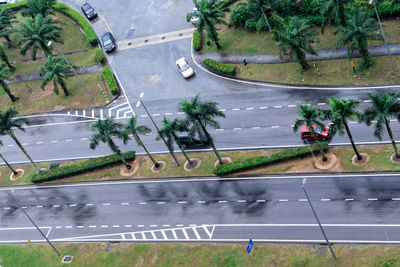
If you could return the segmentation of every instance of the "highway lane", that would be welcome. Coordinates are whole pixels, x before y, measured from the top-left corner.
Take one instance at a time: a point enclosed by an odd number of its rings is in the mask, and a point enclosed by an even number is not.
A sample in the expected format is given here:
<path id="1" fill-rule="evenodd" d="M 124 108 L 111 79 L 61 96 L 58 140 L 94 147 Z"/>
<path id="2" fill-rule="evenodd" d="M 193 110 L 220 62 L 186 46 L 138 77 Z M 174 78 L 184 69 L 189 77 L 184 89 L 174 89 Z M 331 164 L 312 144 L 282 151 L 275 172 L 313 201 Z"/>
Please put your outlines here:
<path id="1" fill-rule="evenodd" d="M 251 237 L 257 240 L 265 240 L 309 242 L 321 242 L 322 238 L 301 187 L 303 176 L 294 176 L 286 177 L 269 176 L 260 178 L 234 179 L 166 180 L 162 181 L 85 184 L 62 186 L 19 187 L 14 189 L 14 196 L 43 230 L 50 231 L 49 238 L 60 241 L 99 240 L 107 240 L 132 241 L 132 233 L 137 234 L 136 240 L 147 241 L 195 241 L 244 240 Z M 337 242 L 399 242 L 400 218 L 398 210 L 400 203 L 400 185 L 398 181 L 400 174 L 375 174 L 373 175 L 360 175 L 308 176 L 306 187 L 322 223 L 326 226 L 329 237 Z M 40 240 L 22 213 L 9 198 L 9 189 L 3 188 L 0 192 L 0 213 L 1 219 L 0 242 L 19 241 L 26 239 Z M 164 233 L 173 232 L 182 236 L 165 238 Z M 184 232 L 192 237 L 186 238 Z"/>

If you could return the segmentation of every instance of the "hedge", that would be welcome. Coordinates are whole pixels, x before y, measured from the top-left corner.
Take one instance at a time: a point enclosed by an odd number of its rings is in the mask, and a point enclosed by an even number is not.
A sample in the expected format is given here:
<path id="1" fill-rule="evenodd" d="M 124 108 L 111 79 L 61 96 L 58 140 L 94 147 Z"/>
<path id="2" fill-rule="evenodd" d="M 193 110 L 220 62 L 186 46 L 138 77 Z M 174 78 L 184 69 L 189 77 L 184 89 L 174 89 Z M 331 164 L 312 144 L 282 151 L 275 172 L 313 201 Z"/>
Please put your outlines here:
<path id="1" fill-rule="evenodd" d="M 263 166 L 280 162 L 287 160 L 298 158 L 302 158 L 311 155 L 310 148 L 307 146 L 299 147 L 299 148 L 286 149 L 280 152 L 272 154 L 268 157 L 262 156 L 255 157 L 239 161 L 235 161 L 222 165 L 216 166 L 213 171 L 215 175 L 221 176 L 222 175 L 226 175 L 234 172 L 241 171 L 254 168 L 256 167 Z M 319 152 L 318 146 L 314 143 L 311 147 L 314 154 Z M 324 151 L 328 151 L 328 142 L 321 142 L 321 146 L 323 147 Z"/>
<path id="2" fill-rule="evenodd" d="M 102 64 L 106 63 L 106 58 L 102 50 L 103 49 L 97 48 L 95 52 L 95 58 L 98 63 Z"/>
<path id="3" fill-rule="evenodd" d="M 54 9 L 70 17 L 79 24 L 85 33 L 88 41 L 91 46 L 95 47 L 98 43 L 97 35 L 95 33 L 93 29 L 87 20 L 78 12 L 72 9 L 63 3 L 58 2 L 54 5 Z"/>
<path id="4" fill-rule="evenodd" d="M 237 67 L 226 64 L 215 61 L 211 59 L 206 58 L 205 60 L 204 58 L 203 64 L 204 64 L 208 67 L 218 72 L 226 74 L 233 76 L 236 74 L 236 68 Z"/>
<path id="5" fill-rule="evenodd" d="M 236 2 L 238 0 L 221 0 L 218 5 L 218 8 L 224 8 Z"/>
<path id="6" fill-rule="evenodd" d="M 198 30 L 196 28 L 193 33 L 193 48 L 196 52 L 201 50 L 202 48 L 202 37 Z"/>
<path id="7" fill-rule="evenodd" d="M 55 180 L 81 174 L 95 169 L 100 168 L 116 163 L 120 162 L 121 160 L 119 156 L 115 154 L 111 155 L 87 160 L 80 163 L 64 166 L 57 168 L 34 174 L 31 179 L 32 183 L 37 183 Z M 123 157 L 127 160 L 133 160 L 135 157 L 135 151 L 130 151 L 128 152 L 122 153 Z"/>
<path id="8" fill-rule="evenodd" d="M 8 8 L 13 11 L 17 11 L 24 7 L 25 6 L 27 1 L 25 0 L 23 1 L 9 4 L 1 5 L 0 6 L 0 10 L 4 8 Z"/>
<path id="9" fill-rule="evenodd" d="M 119 92 L 118 86 L 114 76 L 110 67 L 108 66 L 106 67 L 104 67 L 102 71 L 104 77 L 107 83 L 111 93 L 114 95 L 118 94 Z"/>

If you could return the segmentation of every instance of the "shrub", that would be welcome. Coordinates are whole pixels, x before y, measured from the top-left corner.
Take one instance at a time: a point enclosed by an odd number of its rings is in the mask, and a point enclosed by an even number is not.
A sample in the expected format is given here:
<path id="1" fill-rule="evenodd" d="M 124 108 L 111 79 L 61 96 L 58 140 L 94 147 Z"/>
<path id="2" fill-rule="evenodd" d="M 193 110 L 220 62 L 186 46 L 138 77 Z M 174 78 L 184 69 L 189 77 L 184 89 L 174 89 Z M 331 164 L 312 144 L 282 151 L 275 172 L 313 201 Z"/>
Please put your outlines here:
<path id="1" fill-rule="evenodd" d="M 246 20 L 245 25 L 245 29 L 249 31 L 256 31 L 257 27 L 257 21 L 255 19 L 251 18 L 251 19 Z"/>
<path id="2" fill-rule="evenodd" d="M 96 48 L 95 54 L 95 58 L 98 63 L 102 64 L 106 63 L 106 58 L 102 50 L 103 49 L 98 48 L 97 50 Z"/>
<path id="3" fill-rule="evenodd" d="M 86 37 L 88 41 L 91 46 L 95 46 L 98 44 L 98 40 L 96 35 L 93 29 L 89 23 L 81 14 L 62 3 L 58 2 L 54 5 L 54 9 L 70 17 L 78 23 L 81 27 L 85 33 Z"/>
<path id="4" fill-rule="evenodd" d="M 193 48 L 196 52 L 201 50 L 202 48 L 202 36 L 196 28 L 193 33 Z"/>
<path id="5" fill-rule="evenodd" d="M 249 20 L 250 14 L 246 5 L 244 4 L 240 4 L 233 8 L 233 9 L 230 16 L 230 19 L 234 25 L 239 26 L 245 26 L 245 23 L 248 18 Z"/>
<path id="6" fill-rule="evenodd" d="M 208 58 L 204 59 L 203 64 L 212 69 L 218 72 L 226 74 L 233 76 L 236 74 L 236 68 L 237 67 L 226 64 L 215 61 L 211 59 L 206 59 Z"/>
<path id="7" fill-rule="evenodd" d="M 232 4 L 238 0 L 221 0 L 219 3 L 218 8 L 223 8 L 228 6 Z"/>
<path id="8" fill-rule="evenodd" d="M 104 67 L 102 71 L 104 77 L 107 83 L 111 93 L 114 95 L 119 93 L 119 91 L 117 83 L 110 67 L 108 66 L 106 67 Z"/>
<path id="9" fill-rule="evenodd" d="M 4 8 L 7 8 L 13 11 L 17 11 L 24 7 L 26 4 L 26 0 L 23 1 L 10 4 L 2 5 L 0 5 L 0 10 Z"/>
<path id="10" fill-rule="evenodd" d="M 287 160 L 298 158 L 302 158 L 311 155 L 310 149 L 307 145 L 299 148 L 286 149 L 280 152 L 272 154 L 268 157 L 262 156 L 254 157 L 247 159 L 239 161 L 233 161 L 233 162 L 218 166 L 214 168 L 214 175 L 226 175 L 235 172 L 250 169 L 261 166 L 263 166 L 280 162 Z M 318 147 L 315 143 L 311 147 L 313 153 L 319 153 Z M 326 152 L 328 149 L 328 143 L 326 142 L 320 143 Z"/>
<path id="11" fill-rule="evenodd" d="M 31 179 L 32 183 L 37 183 L 55 180 L 81 174 L 95 169 L 104 167 L 113 164 L 120 162 L 120 157 L 115 154 L 112 155 L 90 159 L 83 162 L 65 166 L 57 168 L 34 174 Z M 131 160 L 135 158 L 135 151 L 130 151 L 128 152 L 122 153 L 123 157 L 127 160 Z"/>

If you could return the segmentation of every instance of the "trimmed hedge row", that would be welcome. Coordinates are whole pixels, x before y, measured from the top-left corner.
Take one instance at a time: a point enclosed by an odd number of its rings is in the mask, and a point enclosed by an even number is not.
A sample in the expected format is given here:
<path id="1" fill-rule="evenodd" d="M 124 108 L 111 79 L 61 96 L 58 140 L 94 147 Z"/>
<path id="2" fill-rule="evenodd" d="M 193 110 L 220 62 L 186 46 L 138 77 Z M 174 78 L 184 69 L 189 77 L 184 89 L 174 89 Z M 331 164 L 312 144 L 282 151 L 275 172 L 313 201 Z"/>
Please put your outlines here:
<path id="1" fill-rule="evenodd" d="M 196 28 L 193 33 L 193 48 L 196 52 L 201 50 L 202 48 L 202 37 L 198 30 Z"/>
<path id="2" fill-rule="evenodd" d="M 85 33 L 88 41 L 91 46 L 95 47 L 98 43 L 97 35 L 95 33 L 93 29 L 89 23 L 81 14 L 62 3 L 58 2 L 54 5 L 54 9 L 70 17 L 79 24 Z"/>
<path id="3" fill-rule="evenodd" d="M 102 50 L 103 49 L 97 48 L 95 51 L 95 58 L 97 62 L 101 64 L 105 64 L 106 62 L 106 58 Z"/>
<path id="4" fill-rule="evenodd" d="M 114 76 L 110 67 L 108 66 L 106 67 L 104 67 L 102 71 L 104 77 L 107 83 L 111 93 L 114 95 L 118 94 L 119 92 L 118 86 Z"/>
<path id="5" fill-rule="evenodd" d="M 121 161 L 119 156 L 115 154 L 112 155 L 90 159 L 80 163 L 61 167 L 34 174 L 31 179 L 32 183 L 37 183 L 55 180 L 81 174 L 95 169 L 104 167 Z M 122 154 L 126 160 L 133 160 L 135 157 L 135 151 L 129 151 Z"/>
<path id="6" fill-rule="evenodd" d="M 1 5 L 0 6 L 0 10 L 4 8 L 7 8 L 13 11 L 17 11 L 19 10 L 26 5 L 27 1 L 25 0 L 23 1 L 9 4 Z"/>
<path id="7" fill-rule="evenodd" d="M 204 58 L 203 64 L 212 69 L 221 73 L 227 74 L 233 76 L 236 74 L 236 68 L 237 67 L 226 64 L 215 61 L 211 59 L 206 58 L 205 60 Z"/>
<path id="8" fill-rule="evenodd" d="M 218 166 L 214 168 L 214 174 L 220 176 L 229 174 L 234 172 L 241 171 L 254 168 L 256 167 L 263 166 L 280 162 L 287 160 L 298 158 L 302 158 L 311 155 L 310 149 L 307 145 L 299 148 L 286 149 L 280 152 L 272 154 L 268 157 L 262 156 L 255 157 L 239 161 L 233 161 L 233 162 Z M 313 153 L 318 153 L 319 151 L 318 146 L 315 144 L 311 145 Z M 322 142 L 321 145 L 325 151 L 329 150 L 328 149 L 328 142 Z"/>

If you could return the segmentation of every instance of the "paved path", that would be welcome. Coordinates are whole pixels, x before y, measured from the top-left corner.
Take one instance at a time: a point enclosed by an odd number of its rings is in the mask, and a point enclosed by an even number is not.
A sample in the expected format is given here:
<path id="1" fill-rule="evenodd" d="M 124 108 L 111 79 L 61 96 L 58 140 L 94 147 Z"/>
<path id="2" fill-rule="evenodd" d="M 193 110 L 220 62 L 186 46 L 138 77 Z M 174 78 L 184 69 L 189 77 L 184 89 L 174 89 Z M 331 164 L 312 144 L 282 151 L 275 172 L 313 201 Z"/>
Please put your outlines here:
<path id="1" fill-rule="evenodd" d="M 196 59 L 202 62 L 205 58 L 209 58 L 223 63 L 230 63 L 234 64 L 243 63 L 243 60 L 246 59 L 247 63 L 254 64 L 262 64 L 277 63 L 292 62 L 297 60 L 292 60 L 286 55 L 284 59 L 280 59 L 279 54 L 242 54 L 220 53 L 205 53 L 199 54 L 195 54 Z M 310 61 L 315 60 L 343 59 L 347 58 L 347 48 L 342 48 L 344 49 L 319 50 L 317 55 L 306 54 L 306 59 Z M 385 46 L 370 46 L 369 50 L 372 56 L 382 56 L 388 54 Z M 400 44 L 393 45 L 389 45 L 389 48 L 392 54 L 400 54 Z M 357 50 L 354 53 L 353 57 L 359 58 L 360 56 Z"/>

